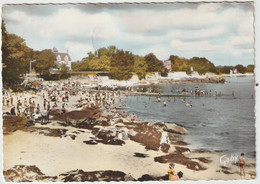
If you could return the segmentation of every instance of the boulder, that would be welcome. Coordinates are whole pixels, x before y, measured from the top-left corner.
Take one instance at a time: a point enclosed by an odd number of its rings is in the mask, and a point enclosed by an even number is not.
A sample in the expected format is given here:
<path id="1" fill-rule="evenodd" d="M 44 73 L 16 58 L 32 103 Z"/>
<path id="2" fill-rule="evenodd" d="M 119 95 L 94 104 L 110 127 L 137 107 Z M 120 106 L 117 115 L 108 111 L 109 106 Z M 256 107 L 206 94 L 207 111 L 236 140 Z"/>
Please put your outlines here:
<path id="1" fill-rule="evenodd" d="M 157 129 L 151 125 L 147 123 L 136 123 L 136 127 L 133 130 L 137 132 L 137 134 L 133 136 L 128 135 L 130 139 L 136 142 L 143 144 L 147 150 L 153 150 L 158 151 L 160 146 L 161 134 L 161 132 L 157 131 Z"/>
<path id="2" fill-rule="evenodd" d="M 187 135 L 188 133 L 188 131 L 183 127 L 179 126 L 175 124 L 166 123 L 166 125 L 165 123 L 166 127 L 162 129 L 165 131 L 169 132 L 183 135 Z"/>
<path id="3" fill-rule="evenodd" d="M 76 170 L 65 173 L 59 175 L 64 178 L 61 179 L 65 182 L 75 182 L 75 181 L 79 182 L 92 181 L 90 182 L 97 181 L 123 181 L 125 180 L 125 176 L 126 174 L 120 171 L 114 171 L 110 170 L 102 171 L 98 171 L 86 172 L 82 170 Z"/>
<path id="4" fill-rule="evenodd" d="M 164 143 L 162 144 L 161 145 L 161 151 L 165 153 L 169 153 L 168 152 L 170 148 L 170 145 L 165 143 Z"/>
<path id="5" fill-rule="evenodd" d="M 49 182 L 47 181 L 52 181 L 52 182 L 57 180 L 57 177 L 47 176 L 43 174 L 39 168 L 34 165 L 28 165 L 30 166 L 22 165 L 17 165 L 12 168 L 5 171 L 3 171 L 4 177 L 6 182 L 31 182 L 38 181 L 38 182 L 42 181 Z"/>

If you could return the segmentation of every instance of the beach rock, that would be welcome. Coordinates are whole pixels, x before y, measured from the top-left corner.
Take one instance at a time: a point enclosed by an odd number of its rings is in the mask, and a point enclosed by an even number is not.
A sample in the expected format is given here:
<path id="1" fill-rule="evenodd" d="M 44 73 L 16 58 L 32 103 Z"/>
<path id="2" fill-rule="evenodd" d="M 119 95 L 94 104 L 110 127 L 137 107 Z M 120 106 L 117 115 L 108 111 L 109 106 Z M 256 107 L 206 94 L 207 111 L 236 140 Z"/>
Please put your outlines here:
<path id="1" fill-rule="evenodd" d="M 123 181 L 125 180 L 125 176 L 126 174 L 120 171 L 114 171 L 110 170 L 104 171 L 99 171 L 85 172 L 82 170 L 74 170 L 69 172 L 61 174 L 59 175 L 62 177 L 62 181 L 67 182 L 71 182 L 75 181 L 79 182 L 92 181 L 90 182 L 99 181 Z"/>
<path id="2" fill-rule="evenodd" d="M 205 170 L 207 169 L 203 167 L 197 162 L 193 161 L 189 161 L 186 165 L 187 168 L 193 170 L 199 171 L 200 170 Z"/>
<path id="3" fill-rule="evenodd" d="M 34 127 L 30 129 L 36 129 L 34 130 L 39 132 L 39 134 L 42 134 L 46 136 L 59 137 L 60 137 L 60 138 L 64 136 L 68 130 L 66 129 L 58 129 L 42 128 Z"/>
<path id="4" fill-rule="evenodd" d="M 163 129 L 168 127 L 163 123 L 158 122 L 154 124 L 154 126 L 162 129 Z"/>
<path id="5" fill-rule="evenodd" d="M 138 177 L 138 181 L 151 181 L 155 179 L 151 176 L 147 174 L 144 174 L 146 175 L 142 175 L 139 179 Z"/>
<path id="6" fill-rule="evenodd" d="M 170 154 L 162 156 L 156 157 L 154 158 L 155 162 L 164 163 L 168 163 L 172 162 L 184 165 L 186 165 L 190 160 L 189 158 L 179 153 L 173 153 L 175 154 Z"/>
<path id="7" fill-rule="evenodd" d="M 205 168 L 204 168 L 198 163 L 194 161 L 192 161 L 187 157 L 179 153 L 173 153 L 175 154 L 170 154 L 158 157 L 156 157 L 154 158 L 155 162 L 164 163 L 169 163 L 171 162 L 179 164 L 184 165 L 189 169 L 194 170 L 205 170 Z"/>
<path id="8" fill-rule="evenodd" d="M 30 166 L 22 165 L 17 165 L 12 168 L 13 169 L 8 169 L 7 171 L 3 171 L 3 174 L 6 182 L 28 182 L 39 181 L 37 182 L 44 181 L 51 181 L 53 182 L 57 180 L 57 177 L 47 176 L 42 173 L 39 168 L 34 165 L 28 165 Z"/>
<path id="9" fill-rule="evenodd" d="M 149 150 L 149 149 L 157 151 L 159 150 L 161 137 L 161 132 L 157 131 L 157 129 L 156 128 L 152 126 L 147 123 L 138 123 L 134 129 L 132 129 L 138 133 L 134 136 L 129 135 L 129 138 L 134 141 L 142 144 L 146 147 L 145 148 Z"/>
<path id="10" fill-rule="evenodd" d="M 161 145 L 161 151 L 165 153 L 169 153 L 168 152 L 170 148 L 170 145 L 165 143 L 164 143 L 162 144 Z"/>
<path id="11" fill-rule="evenodd" d="M 183 135 L 187 135 L 188 133 L 188 131 L 183 127 L 179 126 L 175 124 L 171 124 L 167 123 L 165 124 L 166 126 L 166 128 L 163 128 L 163 130 L 169 132 Z"/>
<path id="12" fill-rule="evenodd" d="M 212 161 L 212 160 L 207 159 L 203 157 L 199 157 L 201 158 L 197 158 L 198 160 L 204 163 L 211 163 Z"/>
<path id="13" fill-rule="evenodd" d="M 12 115 L 7 115 L 9 116 L 3 116 L 3 134 L 6 135 L 11 134 L 16 131 L 19 130 L 24 130 L 28 128 L 28 127 L 34 125 L 32 124 L 26 120 L 26 118 L 24 117 Z"/>
<path id="14" fill-rule="evenodd" d="M 95 120 L 101 117 L 101 112 L 99 108 L 88 108 L 84 110 L 78 110 L 62 113 L 62 111 L 60 110 L 52 110 L 50 113 L 51 116 L 52 114 L 52 120 L 63 121 L 79 120 L 86 119 Z"/>
<path id="15" fill-rule="evenodd" d="M 116 137 L 116 131 L 106 129 L 102 129 L 100 130 L 96 133 L 96 137 L 100 139 L 98 140 L 96 140 L 96 142 L 105 144 L 116 145 L 121 145 L 126 143 L 124 141 L 117 138 Z"/>
<path id="16" fill-rule="evenodd" d="M 182 153 L 180 154 L 187 152 L 185 153 L 190 152 L 191 152 L 189 148 L 181 147 L 175 146 L 176 152 L 178 153 Z"/>

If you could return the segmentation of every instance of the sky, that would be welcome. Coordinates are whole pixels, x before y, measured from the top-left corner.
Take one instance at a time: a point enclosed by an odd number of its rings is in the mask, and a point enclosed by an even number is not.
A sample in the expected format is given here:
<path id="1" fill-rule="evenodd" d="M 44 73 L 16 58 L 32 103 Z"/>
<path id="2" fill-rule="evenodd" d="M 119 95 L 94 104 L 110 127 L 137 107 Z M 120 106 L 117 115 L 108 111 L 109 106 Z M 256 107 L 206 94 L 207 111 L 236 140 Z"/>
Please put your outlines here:
<path id="1" fill-rule="evenodd" d="M 73 61 L 78 61 L 87 56 L 88 52 L 113 45 L 120 49 L 131 51 L 133 54 L 143 56 L 152 52 L 161 60 L 168 60 L 170 55 L 175 55 L 189 59 L 195 56 L 201 57 L 205 57 L 216 65 L 234 65 L 241 64 L 245 66 L 254 63 L 254 4 L 251 2 L 238 2 L 236 3 L 226 2 L 218 3 L 193 3 L 125 4 L 57 4 L 25 5 L 27 4 L 13 5 L 4 5 L 2 9 L 2 17 L 6 25 L 7 31 L 23 38 L 28 46 L 36 50 L 51 49 L 55 46 L 60 52 L 69 52 Z"/>

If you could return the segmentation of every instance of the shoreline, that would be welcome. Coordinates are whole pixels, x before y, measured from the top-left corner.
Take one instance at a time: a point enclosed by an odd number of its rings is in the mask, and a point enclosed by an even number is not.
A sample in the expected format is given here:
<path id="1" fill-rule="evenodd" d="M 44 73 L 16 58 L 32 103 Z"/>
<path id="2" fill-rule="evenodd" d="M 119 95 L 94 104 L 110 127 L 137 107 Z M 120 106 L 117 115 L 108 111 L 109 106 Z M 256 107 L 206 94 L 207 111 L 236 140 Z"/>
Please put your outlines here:
<path id="1" fill-rule="evenodd" d="M 61 113 L 60 108 L 52 111 L 51 115 L 50 122 L 42 124 L 38 121 L 28 121 L 20 117 L 14 116 L 4 116 L 3 130 L 4 174 L 6 181 L 122 181 L 151 181 L 168 180 L 167 175 L 168 166 L 170 162 L 174 162 L 176 172 L 181 171 L 184 173 L 182 180 L 214 180 L 249 179 L 255 178 L 255 159 L 247 159 L 246 177 L 239 177 L 239 167 L 231 163 L 225 167 L 221 166 L 219 159 L 222 153 L 200 149 L 190 150 L 185 138 L 188 133 L 186 129 L 175 124 L 159 123 L 150 123 L 137 119 L 132 123 L 129 116 L 125 118 L 117 112 L 112 112 L 113 107 L 107 112 L 106 108 L 100 104 L 99 108 L 89 107 L 85 109 L 76 109 L 75 104 L 81 95 L 71 96 L 65 114 Z M 13 95 L 15 104 L 17 97 L 33 97 L 41 104 L 43 100 L 41 92 L 35 95 L 28 93 L 18 94 Z M 121 100 L 125 98 L 126 92 L 122 91 L 115 99 L 114 107 L 119 105 Z M 162 141 L 162 134 L 168 134 L 168 141 Z M 2 111 L 8 111 L 11 109 L 4 106 Z M 66 121 L 62 118 L 66 117 Z M 61 103 L 58 103 L 59 108 Z"/>

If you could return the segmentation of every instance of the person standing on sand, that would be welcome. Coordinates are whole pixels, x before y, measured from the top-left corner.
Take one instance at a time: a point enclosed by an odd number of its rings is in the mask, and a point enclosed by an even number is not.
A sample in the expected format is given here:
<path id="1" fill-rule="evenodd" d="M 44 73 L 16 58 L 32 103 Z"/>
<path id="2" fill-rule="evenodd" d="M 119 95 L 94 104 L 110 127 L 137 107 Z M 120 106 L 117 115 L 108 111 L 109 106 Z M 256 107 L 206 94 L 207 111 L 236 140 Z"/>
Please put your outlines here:
<path id="1" fill-rule="evenodd" d="M 10 97 L 11 106 L 13 106 L 13 96 Z"/>
<path id="2" fill-rule="evenodd" d="M 241 175 L 245 176 L 245 164 L 244 153 L 241 153 L 241 156 L 238 162 L 238 164 L 240 168 L 240 176 L 243 176 Z"/>

